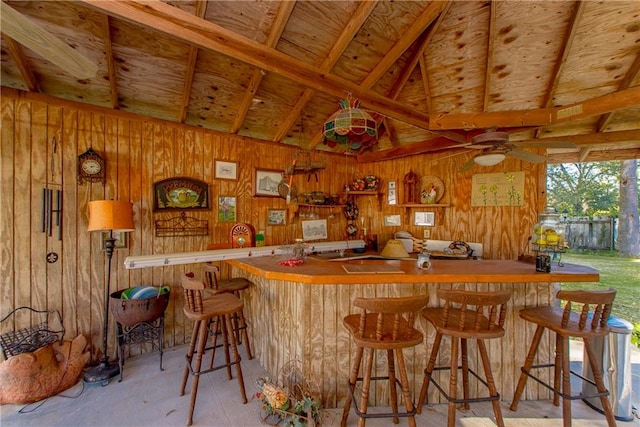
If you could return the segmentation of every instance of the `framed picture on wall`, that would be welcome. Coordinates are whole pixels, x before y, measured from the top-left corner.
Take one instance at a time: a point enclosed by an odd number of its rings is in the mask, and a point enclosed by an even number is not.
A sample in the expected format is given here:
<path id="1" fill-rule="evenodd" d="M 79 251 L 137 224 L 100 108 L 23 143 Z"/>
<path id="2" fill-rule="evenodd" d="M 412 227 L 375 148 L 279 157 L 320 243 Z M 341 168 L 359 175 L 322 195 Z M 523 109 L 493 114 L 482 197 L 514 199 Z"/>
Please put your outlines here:
<path id="1" fill-rule="evenodd" d="M 321 220 L 314 220 L 302 221 L 302 226 L 303 240 L 306 241 L 324 239 L 328 238 L 327 226 L 327 222 L 326 218 Z"/>
<path id="2" fill-rule="evenodd" d="M 215 179 L 238 180 L 237 169 L 237 163 L 235 162 L 223 160 L 215 160 L 214 164 L 215 170 Z"/>
<path id="3" fill-rule="evenodd" d="M 114 243 L 114 248 L 119 249 L 128 248 L 128 232 L 116 231 L 112 231 L 112 237 L 116 239 Z M 102 231 L 101 234 L 101 246 L 102 250 L 106 250 L 106 239 L 109 238 L 109 231 Z"/>
<path id="4" fill-rule="evenodd" d="M 226 196 L 218 196 L 218 222 L 236 222 L 236 197 Z"/>
<path id="5" fill-rule="evenodd" d="M 278 225 L 285 225 L 286 221 L 286 210 L 282 209 L 268 209 L 267 218 L 267 225 L 273 226 Z"/>
<path id="6" fill-rule="evenodd" d="M 256 167 L 254 177 L 254 196 L 275 197 L 280 197 L 278 190 L 278 186 L 282 178 L 282 171 L 269 169 L 257 169 Z"/>

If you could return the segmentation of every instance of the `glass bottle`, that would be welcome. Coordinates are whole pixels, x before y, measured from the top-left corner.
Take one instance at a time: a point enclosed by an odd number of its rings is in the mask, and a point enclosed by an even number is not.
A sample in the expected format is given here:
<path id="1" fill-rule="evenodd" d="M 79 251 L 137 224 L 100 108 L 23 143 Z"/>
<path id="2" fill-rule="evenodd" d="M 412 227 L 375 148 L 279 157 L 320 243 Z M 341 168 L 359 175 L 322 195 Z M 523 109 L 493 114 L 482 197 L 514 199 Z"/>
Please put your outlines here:
<path id="1" fill-rule="evenodd" d="M 565 229 L 564 225 L 560 223 L 560 214 L 556 213 L 555 207 L 547 206 L 544 212 L 538 215 L 538 222 L 534 225 L 532 237 L 532 241 L 534 250 L 545 251 L 558 251 L 564 249 L 564 242 Z"/>

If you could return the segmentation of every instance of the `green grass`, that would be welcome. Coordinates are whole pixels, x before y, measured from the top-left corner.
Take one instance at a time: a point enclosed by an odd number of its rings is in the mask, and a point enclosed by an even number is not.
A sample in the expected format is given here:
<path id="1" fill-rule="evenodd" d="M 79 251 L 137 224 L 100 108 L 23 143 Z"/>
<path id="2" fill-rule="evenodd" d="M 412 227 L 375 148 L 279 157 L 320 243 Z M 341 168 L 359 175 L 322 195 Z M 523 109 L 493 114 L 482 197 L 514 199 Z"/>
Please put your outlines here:
<path id="1" fill-rule="evenodd" d="M 600 273 L 600 282 L 570 282 L 562 284 L 562 289 L 572 290 L 579 289 L 602 289 L 615 288 L 617 291 L 612 310 L 614 316 L 625 319 L 634 324 L 640 324 L 640 258 L 622 257 L 613 252 L 587 252 L 583 253 L 567 253 L 562 256 L 562 262 L 584 265 L 597 269 Z M 552 268 L 561 268 L 555 266 L 555 262 Z"/>

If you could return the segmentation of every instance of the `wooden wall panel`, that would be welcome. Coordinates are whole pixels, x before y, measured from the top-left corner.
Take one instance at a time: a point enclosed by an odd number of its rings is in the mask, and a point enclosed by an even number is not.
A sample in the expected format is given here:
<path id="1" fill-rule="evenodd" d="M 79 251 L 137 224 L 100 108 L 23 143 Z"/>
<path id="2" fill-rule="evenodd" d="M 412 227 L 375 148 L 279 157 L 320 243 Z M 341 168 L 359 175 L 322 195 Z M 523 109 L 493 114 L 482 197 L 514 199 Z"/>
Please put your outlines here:
<path id="1" fill-rule="evenodd" d="M 116 250 L 112 264 L 111 292 L 137 285 L 170 285 L 172 293 L 166 316 L 165 342 L 167 346 L 181 345 L 189 339 L 191 324 L 183 316 L 179 276 L 187 270 L 202 275 L 202 266 L 196 265 L 126 270 L 123 263 L 126 256 L 204 250 L 209 243 L 227 243 L 231 222 L 217 222 L 217 197 L 223 195 L 237 197 L 237 222 L 249 222 L 266 233 L 266 245 L 289 244 L 302 235 L 301 218 L 294 217 L 284 226 L 267 226 L 267 209 L 287 209 L 282 198 L 254 197 L 255 168 L 284 170 L 300 154 L 296 148 L 147 118 L 140 116 L 2 88 L 0 227 L 0 247 L 2 271 L 1 307 L 3 315 L 22 305 L 61 310 L 68 339 L 82 332 L 91 340 L 93 360 L 101 356 L 104 301 L 104 276 L 106 264 L 99 233 L 87 233 L 89 200 L 117 198 L 133 202 L 136 230 L 130 234 L 128 248 Z M 531 227 L 544 201 L 544 165 L 529 165 L 510 159 L 492 168 L 475 168 L 466 174 L 458 171 L 470 154 L 450 157 L 444 154 L 423 155 L 361 165 L 350 157 L 326 155 L 327 168 L 316 175 L 294 175 L 294 182 L 299 192 L 324 191 L 330 194 L 341 193 L 345 184 L 370 174 L 381 177 L 383 197 L 356 197 L 370 233 L 377 233 L 381 244 L 399 230 L 406 230 L 421 238 L 424 227 L 412 226 L 413 208 L 407 209 L 386 204 L 386 185 L 389 180 L 396 180 L 402 202 L 402 177 L 411 170 L 420 175 L 435 175 L 445 183 L 445 194 L 442 202 L 451 206 L 436 209 L 436 226 L 430 228 L 432 239 L 473 241 L 484 244 L 484 258 L 514 259 L 521 252 Z M 204 180 L 210 184 L 211 210 L 188 212 L 190 216 L 209 221 L 209 235 L 193 237 L 155 237 L 154 221 L 175 216 L 177 212 L 153 212 L 153 183 L 177 175 Z M 472 173 L 525 170 L 525 207 L 470 207 L 470 188 Z M 57 240 L 56 229 L 52 236 L 44 236 L 40 229 L 41 191 L 45 185 L 64 190 L 62 241 Z M 77 156 L 91 147 L 107 159 L 107 183 L 77 184 Z M 349 349 L 346 335 L 338 333 L 324 354 L 318 354 L 308 363 L 334 370 L 340 375 L 348 373 L 348 365 L 329 366 L 336 357 Z M 329 240 L 345 239 L 346 221 L 342 210 L 318 208 L 318 213 L 328 221 Z M 217 159 L 237 162 L 238 181 L 215 180 L 213 163 Z M 289 316 L 320 316 L 325 307 L 291 307 Z M 339 307 L 354 297 L 349 289 L 339 289 L 335 295 L 324 296 Z M 404 223 L 398 227 L 384 227 L 384 215 L 401 214 Z M 113 355 L 115 350 L 114 324 L 110 318 L 109 352 Z M 47 251 L 55 251 L 60 257 L 56 264 L 47 264 L 45 258 Z M 340 331 L 341 318 L 324 319 L 330 327 Z M 25 327 L 30 319 L 19 319 L 16 327 Z M 54 136 L 58 145 L 54 154 L 51 141 Z M 2 329 L 12 329 L 15 325 L 3 324 Z"/>

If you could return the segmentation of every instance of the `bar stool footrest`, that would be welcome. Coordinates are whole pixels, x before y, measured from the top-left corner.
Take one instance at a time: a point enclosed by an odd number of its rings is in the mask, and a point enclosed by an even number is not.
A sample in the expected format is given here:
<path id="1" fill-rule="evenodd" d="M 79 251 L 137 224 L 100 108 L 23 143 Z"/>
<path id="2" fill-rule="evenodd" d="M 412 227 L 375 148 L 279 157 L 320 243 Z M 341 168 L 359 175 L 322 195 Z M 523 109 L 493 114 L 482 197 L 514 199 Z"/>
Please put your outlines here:
<path id="1" fill-rule="evenodd" d="M 349 382 L 348 384 L 348 389 L 351 396 L 352 402 L 356 415 L 362 418 L 379 418 L 402 417 L 414 417 L 416 413 L 416 409 L 415 402 L 412 402 L 413 411 L 408 412 L 396 412 L 398 413 L 391 412 L 379 413 L 381 412 L 367 413 L 362 413 L 358 406 L 358 402 L 354 393 L 355 385 L 352 386 Z M 389 376 L 383 377 L 371 377 L 371 381 L 381 380 L 385 380 L 389 381 Z M 363 381 L 363 378 L 360 377 L 356 379 L 356 384 Z M 401 384 L 397 378 L 395 384 L 401 386 Z"/>
<path id="2" fill-rule="evenodd" d="M 190 374 L 194 376 L 198 376 L 202 375 L 221 369 L 229 367 L 240 364 L 241 360 L 240 359 L 212 367 L 208 369 L 197 372 L 194 371 L 192 365 L 192 356 L 191 358 L 186 354 L 185 357 Z M 206 349 L 209 350 L 214 347 L 210 347 Z M 194 356 L 197 354 L 194 352 Z"/>
<path id="3" fill-rule="evenodd" d="M 495 401 L 500 399 L 500 395 L 499 393 L 495 396 L 480 397 L 463 399 L 465 398 L 452 398 L 440 385 L 435 379 L 432 373 L 428 373 L 425 368 L 424 374 L 429 378 L 430 383 L 433 383 L 440 392 L 447 400 L 449 402 L 458 404 L 463 403 L 467 403 L 486 402 Z M 469 373 L 471 374 L 486 387 L 488 388 L 488 383 L 481 377 L 471 369 L 468 369 Z M 433 371 L 450 370 L 452 369 L 449 367 L 435 367 Z M 462 370 L 461 365 L 456 369 Z M 428 402 L 428 394 L 427 396 L 427 404 Z"/>
<path id="4" fill-rule="evenodd" d="M 577 400 L 584 399 L 607 396 L 609 395 L 609 391 L 585 395 L 583 394 L 571 395 L 563 393 L 562 390 L 556 389 L 551 385 L 538 378 L 530 372 L 521 367 L 521 372 L 528 376 L 551 391 L 568 400 Z M 569 373 L 594 386 L 596 386 L 595 382 L 570 369 Z M 542 364 L 531 366 L 530 370 L 535 369 L 552 368 L 556 366 L 553 364 Z"/>

